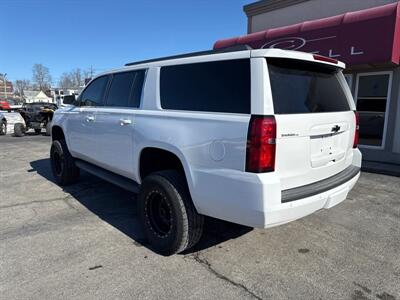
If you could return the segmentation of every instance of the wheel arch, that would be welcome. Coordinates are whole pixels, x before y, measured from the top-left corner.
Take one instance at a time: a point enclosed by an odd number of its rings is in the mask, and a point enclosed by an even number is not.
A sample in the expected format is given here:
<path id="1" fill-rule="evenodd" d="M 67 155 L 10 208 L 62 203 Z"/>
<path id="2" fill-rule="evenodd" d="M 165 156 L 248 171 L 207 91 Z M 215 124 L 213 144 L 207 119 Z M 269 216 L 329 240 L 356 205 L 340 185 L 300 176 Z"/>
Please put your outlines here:
<path id="1" fill-rule="evenodd" d="M 143 171 L 145 161 L 146 157 L 142 155 L 148 155 L 152 154 L 163 153 L 166 155 L 170 155 L 170 157 L 173 157 L 177 160 L 174 162 L 179 162 L 181 169 L 184 173 L 185 177 L 190 192 L 192 195 L 193 185 L 193 181 L 191 169 L 188 164 L 183 153 L 178 149 L 172 145 L 164 144 L 155 144 L 151 145 L 147 145 L 143 147 L 138 151 L 137 162 L 137 168 L 138 180 L 140 184 L 147 173 L 148 175 L 149 170 L 144 172 Z M 160 169 L 156 169 L 153 171 L 159 171 L 167 169 L 165 167 Z M 165 166 L 169 167 L 168 163 L 167 165 L 161 165 L 161 168 Z"/>
<path id="2" fill-rule="evenodd" d="M 53 125 L 51 129 L 51 133 L 52 139 L 53 141 L 58 140 L 65 140 L 65 137 L 64 132 L 62 127 L 57 125 Z"/>

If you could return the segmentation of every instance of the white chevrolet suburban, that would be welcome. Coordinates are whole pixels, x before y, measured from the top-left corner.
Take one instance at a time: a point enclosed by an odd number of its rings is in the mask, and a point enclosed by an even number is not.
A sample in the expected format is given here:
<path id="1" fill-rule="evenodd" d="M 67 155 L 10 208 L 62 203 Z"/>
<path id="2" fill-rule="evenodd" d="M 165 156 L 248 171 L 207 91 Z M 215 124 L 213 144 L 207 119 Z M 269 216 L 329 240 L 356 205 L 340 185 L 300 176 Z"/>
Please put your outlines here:
<path id="1" fill-rule="evenodd" d="M 122 68 L 101 74 L 89 83 L 72 106 L 55 111 L 52 124 L 51 166 L 56 181 L 61 185 L 71 184 L 77 180 L 82 169 L 131 191 L 139 193 L 138 202 L 139 211 L 149 243 L 156 252 L 168 255 L 180 252 L 195 245 L 201 236 L 204 216 L 209 216 L 249 226 L 265 228 L 289 222 L 324 208 L 330 208 L 344 200 L 360 175 L 361 155 L 357 148 L 358 136 L 358 117 L 352 97 L 342 72 L 344 64 L 333 59 L 313 54 L 275 49 L 237 51 L 203 52 L 127 64 Z"/>

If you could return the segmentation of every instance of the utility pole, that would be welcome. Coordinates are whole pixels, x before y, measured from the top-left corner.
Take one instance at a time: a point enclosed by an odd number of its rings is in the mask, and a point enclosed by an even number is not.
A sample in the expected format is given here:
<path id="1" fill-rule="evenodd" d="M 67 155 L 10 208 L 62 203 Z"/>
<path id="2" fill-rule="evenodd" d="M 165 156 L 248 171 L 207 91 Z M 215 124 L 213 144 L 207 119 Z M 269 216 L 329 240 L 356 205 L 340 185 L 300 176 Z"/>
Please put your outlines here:
<path id="1" fill-rule="evenodd" d="M 21 83 L 20 90 L 20 99 L 21 103 L 25 102 L 23 100 L 22 91 L 23 93 L 22 89 L 22 85 Z"/>
<path id="2" fill-rule="evenodd" d="M 4 88 L 4 98 L 6 102 L 7 99 L 7 90 L 6 81 L 6 77 L 7 73 L 5 73 L 3 74 Z"/>

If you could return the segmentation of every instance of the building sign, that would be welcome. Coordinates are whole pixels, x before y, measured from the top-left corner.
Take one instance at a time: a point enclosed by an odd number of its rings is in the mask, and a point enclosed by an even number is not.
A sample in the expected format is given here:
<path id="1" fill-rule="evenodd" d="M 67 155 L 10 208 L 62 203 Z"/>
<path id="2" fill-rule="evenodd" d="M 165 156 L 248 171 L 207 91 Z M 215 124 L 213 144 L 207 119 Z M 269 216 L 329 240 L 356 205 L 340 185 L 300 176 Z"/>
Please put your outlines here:
<path id="1" fill-rule="evenodd" d="M 332 40 L 339 38 L 337 36 L 326 36 L 328 37 L 323 37 L 311 39 L 308 40 L 304 38 L 298 37 L 291 37 L 281 38 L 274 40 L 268 42 L 260 47 L 264 49 L 271 48 L 277 48 L 289 50 L 294 50 L 307 52 L 326 56 L 339 59 L 344 56 L 351 56 L 362 55 L 366 54 L 364 50 L 355 46 L 351 46 L 346 49 L 340 49 L 345 51 L 340 53 L 335 51 L 335 47 L 338 43 Z M 320 43 L 325 40 L 330 40 L 328 45 L 328 49 L 326 53 L 322 53 L 321 50 L 310 50 L 313 49 L 321 49 Z"/>
<path id="2" fill-rule="evenodd" d="M 214 46 L 215 50 L 236 45 L 245 44 L 255 48 L 276 48 L 301 51 L 323 55 L 343 61 L 350 65 L 356 65 L 372 63 L 385 63 L 390 62 L 400 64 L 400 2 L 387 5 L 327 18 L 259 32 L 240 37 L 217 41 Z"/>

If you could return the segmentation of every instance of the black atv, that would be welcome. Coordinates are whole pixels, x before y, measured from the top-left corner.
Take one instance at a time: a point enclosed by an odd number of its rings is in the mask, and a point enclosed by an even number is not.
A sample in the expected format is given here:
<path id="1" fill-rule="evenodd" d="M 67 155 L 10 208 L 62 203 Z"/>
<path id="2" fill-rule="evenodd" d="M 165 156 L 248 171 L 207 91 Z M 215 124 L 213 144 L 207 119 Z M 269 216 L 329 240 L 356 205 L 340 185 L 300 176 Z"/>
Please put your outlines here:
<path id="1" fill-rule="evenodd" d="M 26 124 L 26 129 L 25 127 L 24 132 L 30 129 L 30 128 L 34 129 L 36 134 L 40 134 L 43 127 L 46 129 L 46 135 L 50 135 L 50 125 L 53 117 L 54 111 L 58 108 L 56 104 L 50 103 L 37 102 L 35 103 L 27 103 L 22 106 L 18 111 L 24 119 Z"/>

